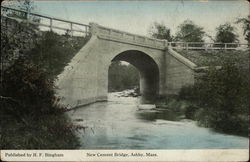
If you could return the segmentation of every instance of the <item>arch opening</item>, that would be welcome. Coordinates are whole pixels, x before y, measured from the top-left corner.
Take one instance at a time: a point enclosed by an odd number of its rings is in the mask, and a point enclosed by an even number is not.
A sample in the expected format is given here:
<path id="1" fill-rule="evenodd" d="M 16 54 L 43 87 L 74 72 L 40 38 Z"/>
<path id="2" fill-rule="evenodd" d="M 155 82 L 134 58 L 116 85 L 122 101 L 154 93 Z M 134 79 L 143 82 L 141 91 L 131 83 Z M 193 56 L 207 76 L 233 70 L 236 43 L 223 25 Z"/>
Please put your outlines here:
<path id="1" fill-rule="evenodd" d="M 128 50 L 130 51 L 125 51 L 115 56 L 111 61 L 112 62 L 123 61 L 127 62 L 132 65 L 138 70 L 139 74 L 139 88 L 141 97 L 140 101 L 142 102 L 140 103 L 150 103 L 152 102 L 158 97 L 159 93 L 159 69 L 157 64 L 156 63 L 150 56 L 143 52 L 134 50 Z"/>
<path id="2" fill-rule="evenodd" d="M 111 65 L 109 66 L 108 77 L 108 92 L 117 92 L 126 90 L 130 89 L 139 90 L 139 71 L 132 65 L 127 62 L 123 61 L 112 61 Z"/>

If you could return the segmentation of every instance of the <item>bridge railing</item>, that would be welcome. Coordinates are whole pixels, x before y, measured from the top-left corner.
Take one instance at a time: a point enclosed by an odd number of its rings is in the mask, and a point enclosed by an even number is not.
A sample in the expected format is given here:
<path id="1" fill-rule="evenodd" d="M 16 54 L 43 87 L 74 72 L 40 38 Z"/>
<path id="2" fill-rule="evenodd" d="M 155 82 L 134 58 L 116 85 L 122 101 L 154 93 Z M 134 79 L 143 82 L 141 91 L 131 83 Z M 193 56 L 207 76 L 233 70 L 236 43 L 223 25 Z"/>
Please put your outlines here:
<path id="1" fill-rule="evenodd" d="M 86 36 L 90 34 L 90 26 L 85 24 L 80 23 L 66 20 L 49 16 L 44 15 L 37 13 L 33 13 L 26 11 L 8 7 L 2 6 L 1 7 L 1 17 L 6 18 L 13 19 L 20 22 L 23 22 L 31 24 L 38 26 L 42 30 L 46 30 L 48 29 L 52 31 L 52 30 L 59 33 L 65 32 L 64 33 L 68 32 L 71 35 L 81 35 Z M 22 16 L 19 15 L 24 15 Z"/>
<path id="2" fill-rule="evenodd" d="M 130 43 L 154 48 L 165 49 L 168 44 L 167 45 L 167 41 L 155 39 L 148 37 L 140 35 L 134 34 L 127 32 L 102 26 L 97 24 L 92 23 L 90 27 L 94 30 L 90 33 L 95 34 L 102 38 L 111 40 L 118 41 L 131 44 Z"/>
<path id="3" fill-rule="evenodd" d="M 214 43 L 196 42 L 168 42 L 168 45 L 173 49 L 177 49 L 194 50 L 245 50 L 249 49 L 250 45 L 250 44 L 244 43 Z"/>

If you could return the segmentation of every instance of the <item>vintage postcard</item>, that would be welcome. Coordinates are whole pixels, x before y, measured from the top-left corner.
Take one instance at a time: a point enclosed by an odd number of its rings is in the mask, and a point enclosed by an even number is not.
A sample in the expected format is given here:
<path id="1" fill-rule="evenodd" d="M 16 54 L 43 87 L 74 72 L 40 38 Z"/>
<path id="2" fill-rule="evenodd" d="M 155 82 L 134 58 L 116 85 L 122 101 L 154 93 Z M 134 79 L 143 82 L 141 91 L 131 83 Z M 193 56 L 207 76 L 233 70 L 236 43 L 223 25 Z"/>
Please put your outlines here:
<path id="1" fill-rule="evenodd" d="M 6 0 L 1 3 L 1 43 L 0 118 L 1 122 L 0 137 L 1 161 L 169 161 L 249 161 L 249 121 L 250 73 L 249 69 L 250 25 L 250 3 L 243 0 L 155 0 L 78 0 L 74 1 L 60 0 Z"/>

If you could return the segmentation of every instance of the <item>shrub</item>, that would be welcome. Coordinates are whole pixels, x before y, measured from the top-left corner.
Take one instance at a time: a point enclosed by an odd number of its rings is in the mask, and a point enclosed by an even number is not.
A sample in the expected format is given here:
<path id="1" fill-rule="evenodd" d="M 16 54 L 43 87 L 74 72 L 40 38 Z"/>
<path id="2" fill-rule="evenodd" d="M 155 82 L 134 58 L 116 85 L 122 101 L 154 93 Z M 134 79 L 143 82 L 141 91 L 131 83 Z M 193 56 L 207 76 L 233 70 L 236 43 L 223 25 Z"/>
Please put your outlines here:
<path id="1" fill-rule="evenodd" d="M 4 35 L 1 38 L 1 51 L 3 55 L 3 63 L 7 63 L 8 66 L 1 67 L 0 94 L 1 103 L 0 110 L 1 125 L 0 134 L 0 149 L 73 149 L 79 146 L 78 138 L 73 132 L 79 128 L 72 124 L 64 114 L 65 109 L 58 104 L 58 100 L 55 96 L 53 81 L 56 77 L 63 69 L 64 67 L 83 45 L 87 42 L 88 38 L 84 38 L 61 36 L 52 32 L 33 31 L 34 29 L 26 25 L 14 25 L 17 23 L 6 26 L 4 30 L 0 32 Z M 35 34 L 38 32 L 43 34 L 41 35 Z"/>
<path id="2" fill-rule="evenodd" d="M 195 116 L 193 113 L 187 113 L 186 116 L 189 117 L 193 117 L 198 120 L 200 124 L 213 127 L 217 130 L 228 132 L 228 133 L 247 134 L 248 111 L 249 103 L 248 99 L 250 95 L 249 84 L 248 78 L 247 78 L 242 70 L 232 62 L 226 60 L 223 64 L 221 69 L 210 68 L 205 76 L 196 82 L 194 86 L 185 87 L 180 91 L 179 95 L 180 99 L 184 99 L 187 100 L 192 101 L 202 110 L 195 112 Z M 190 107 L 188 108 L 195 111 L 195 107 Z"/>
<path id="3" fill-rule="evenodd" d="M 31 60 L 42 69 L 44 69 L 47 73 L 48 71 L 48 76 L 53 79 L 62 72 L 64 68 L 70 61 L 75 55 L 84 45 L 87 41 L 88 41 L 89 37 L 69 37 L 66 35 L 60 35 L 56 33 L 49 31 L 47 32 L 43 32 L 42 37 L 39 43 L 37 43 L 35 47 L 27 53 L 26 58 Z"/>
<path id="4" fill-rule="evenodd" d="M 197 106 L 193 105 L 188 105 L 190 106 L 187 106 L 185 110 L 185 114 L 186 118 L 191 119 L 195 119 L 195 114 L 196 112 L 199 108 Z"/>
<path id="5" fill-rule="evenodd" d="M 0 97 L 1 95 L 1 123 L 0 148 L 3 149 L 72 149 L 79 146 L 78 138 L 74 135 L 75 126 L 73 126 L 63 113 L 64 112 L 64 108 L 57 104 L 58 100 L 55 96 L 54 88 L 52 80 L 48 78 L 47 73 L 43 70 L 39 69 L 37 65 L 35 65 L 30 62 L 19 59 L 13 66 L 3 72 L 2 71 Z"/>
<path id="6" fill-rule="evenodd" d="M 182 87 L 179 93 L 178 98 L 179 99 L 183 100 L 187 100 L 191 101 L 196 100 L 197 96 L 197 93 L 199 92 L 196 92 L 197 88 L 196 89 L 197 84 L 193 86 L 186 86 Z"/>
<path id="7" fill-rule="evenodd" d="M 11 67 L 3 72 L 3 75 L 1 91 L 1 96 L 6 96 L 16 103 L 16 106 L 12 107 L 17 112 L 21 115 L 27 115 L 31 113 L 35 116 L 46 113 L 52 113 L 56 111 L 63 110 L 61 109 L 55 109 L 58 107 L 53 106 L 57 99 L 55 98 L 54 94 L 54 90 L 53 81 L 49 80 L 45 71 L 40 69 L 35 65 L 30 62 L 26 61 L 20 59 Z M 8 110 L 6 106 L 3 110 L 4 111 Z"/>

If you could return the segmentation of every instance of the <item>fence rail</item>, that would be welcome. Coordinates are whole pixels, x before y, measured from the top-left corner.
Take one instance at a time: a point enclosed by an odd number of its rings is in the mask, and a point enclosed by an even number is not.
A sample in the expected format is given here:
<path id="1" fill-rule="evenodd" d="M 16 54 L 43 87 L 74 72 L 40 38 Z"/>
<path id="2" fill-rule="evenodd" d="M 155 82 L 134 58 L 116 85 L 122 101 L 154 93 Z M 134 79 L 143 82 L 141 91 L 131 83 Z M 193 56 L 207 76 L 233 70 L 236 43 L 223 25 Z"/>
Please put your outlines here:
<path id="1" fill-rule="evenodd" d="M 46 27 L 50 29 L 51 31 L 54 29 L 62 30 L 65 31 L 69 31 L 73 36 L 73 32 L 77 32 L 82 33 L 86 36 L 90 34 L 89 27 L 90 29 L 90 26 L 85 24 L 80 23 L 66 20 L 58 18 L 48 16 L 36 13 L 32 13 L 30 12 L 17 9 L 3 6 L 1 6 L 1 17 L 6 18 L 15 19 L 15 20 L 24 22 L 40 26 L 41 27 Z M 14 11 L 16 13 L 27 15 L 25 17 L 19 18 L 13 15 Z M 30 17 L 32 16 L 40 19 L 37 20 L 39 21 L 33 20 Z M 60 24 L 60 23 L 64 23 L 65 24 Z"/>
<path id="2" fill-rule="evenodd" d="M 244 43 L 214 43 L 196 42 L 168 42 L 168 45 L 173 49 L 177 49 L 194 50 L 245 50 L 249 49 L 250 45 L 250 44 Z"/>

